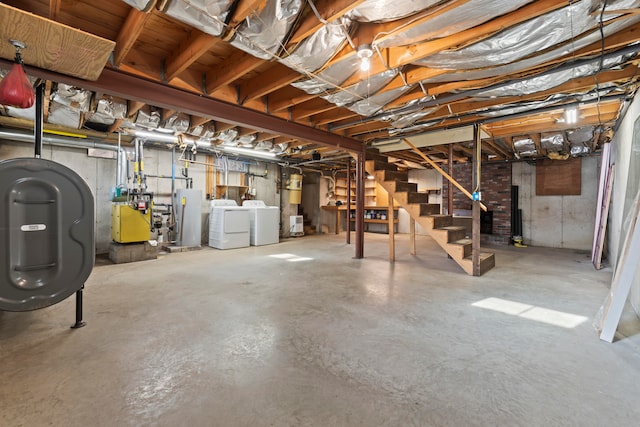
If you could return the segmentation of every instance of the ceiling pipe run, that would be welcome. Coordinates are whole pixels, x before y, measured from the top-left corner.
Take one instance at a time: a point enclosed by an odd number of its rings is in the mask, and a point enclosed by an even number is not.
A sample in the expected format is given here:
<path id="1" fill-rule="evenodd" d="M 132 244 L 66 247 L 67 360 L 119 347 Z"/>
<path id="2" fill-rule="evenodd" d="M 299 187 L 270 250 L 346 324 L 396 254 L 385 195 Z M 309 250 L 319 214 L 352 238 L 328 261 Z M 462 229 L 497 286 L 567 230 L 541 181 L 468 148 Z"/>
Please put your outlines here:
<path id="1" fill-rule="evenodd" d="M 117 151 L 118 147 L 115 145 L 97 142 L 90 139 L 85 139 L 57 136 L 51 136 L 45 134 L 42 138 L 43 145 L 44 144 L 55 146 L 86 149 L 91 148 L 107 150 L 113 151 Z M 0 129 L 0 139 L 11 141 L 30 143 L 34 143 L 34 134 L 30 132 L 15 130 Z"/>
<path id="2" fill-rule="evenodd" d="M 353 152 L 365 154 L 365 146 L 361 141 L 303 125 L 264 113 L 170 86 L 116 70 L 105 68 L 96 81 L 89 81 L 34 67 L 29 67 L 28 71 L 30 75 L 58 82 L 62 82 L 93 91 L 107 93 L 111 95 L 147 103 L 157 107 L 177 110 L 185 113 L 240 126 L 248 127 L 260 131 L 312 142 Z M 8 67 L 12 63 L 0 58 L 0 66 Z"/>

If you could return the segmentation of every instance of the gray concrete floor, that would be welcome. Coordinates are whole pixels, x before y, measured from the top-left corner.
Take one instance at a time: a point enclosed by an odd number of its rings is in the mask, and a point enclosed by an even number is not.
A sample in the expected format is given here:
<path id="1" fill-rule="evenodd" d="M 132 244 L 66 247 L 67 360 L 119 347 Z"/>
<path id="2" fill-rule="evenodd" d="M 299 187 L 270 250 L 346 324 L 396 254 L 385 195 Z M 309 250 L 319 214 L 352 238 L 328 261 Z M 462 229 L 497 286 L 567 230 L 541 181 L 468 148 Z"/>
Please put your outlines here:
<path id="1" fill-rule="evenodd" d="M 222 251 L 207 248 L 196 252 L 162 255 L 158 260 L 122 265 L 96 266 L 85 291 L 85 328 L 72 331 L 74 297 L 50 308 L 28 313 L 0 313 L 0 426 L 393 426 L 636 426 L 640 419 L 640 333 L 636 317 L 626 312 L 624 334 L 614 345 L 600 342 L 591 322 L 607 294 L 612 270 L 594 271 L 588 254 L 567 250 L 497 247 L 497 267 L 479 279 L 467 276 L 427 237 L 418 238 L 418 256 L 409 256 L 407 235 L 397 236 L 397 263 L 388 263 L 387 235 L 366 234 L 365 260 L 353 260 L 353 247 L 344 244 L 344 234 L 303 237 L 264 247 Z"/>

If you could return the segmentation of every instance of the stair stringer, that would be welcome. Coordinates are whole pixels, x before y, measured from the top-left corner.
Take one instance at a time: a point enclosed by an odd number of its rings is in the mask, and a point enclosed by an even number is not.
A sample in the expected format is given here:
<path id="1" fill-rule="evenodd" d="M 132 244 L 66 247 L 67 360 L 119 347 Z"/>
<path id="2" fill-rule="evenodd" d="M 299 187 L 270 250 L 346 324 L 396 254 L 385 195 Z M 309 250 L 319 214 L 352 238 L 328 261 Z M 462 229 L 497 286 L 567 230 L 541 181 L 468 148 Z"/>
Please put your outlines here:
<path id="1" fill-rule="evenodd" d="M 462 238 L 458 235 L 461 227 L 452 227 L 452 216 L 447 216 L 449 220 L 443 220 L 443 216 L 434 214 L 424 215 L 421 211 L 421 203 L 409 203 L 409 191 L 396 191 L 396 180 L 385 180 L 385 170 L 375 170 L 373 161 L 365 161 L 365 170 L 374 177 L 375 181 L 386 190 L 398 205 L 405 209 L 408 213 L 433 239 L 467 274 L 473 275 L 473 265 L 471 255 L 471 240 Z M 480 275 L 495 266 L 495 257 L 493 253 L 481 253 Z"/>

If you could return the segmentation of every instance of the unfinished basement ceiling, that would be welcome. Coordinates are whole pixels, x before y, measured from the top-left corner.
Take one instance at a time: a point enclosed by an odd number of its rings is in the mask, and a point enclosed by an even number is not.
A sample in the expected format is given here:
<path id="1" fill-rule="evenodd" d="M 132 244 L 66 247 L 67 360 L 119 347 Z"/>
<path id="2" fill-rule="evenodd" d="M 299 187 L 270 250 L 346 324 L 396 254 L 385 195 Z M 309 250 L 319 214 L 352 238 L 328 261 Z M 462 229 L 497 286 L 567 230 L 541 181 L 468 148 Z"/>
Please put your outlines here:
<path id="1" fill-rule="evenodd" d="M 252 123 L 231 123 L 154 102 L 157 94 L 131 98 L 84 89 L 92 85 L 69 85 L 61 81 L 47 81 L 45 121 L 60 128 L 111 134 L 133 128 L 160 129 L 210 143 L 273 152 L 293 162 L 309 160 L 314 152 L 326 158 L 341 155 L 341 150 L 318 138 L 318 130 L 376 147 L 395 157 L 419 163 L 420 158 L 397 142 L 406 137 L 415 142 L 430 140 L 420 148 L 436 162 L 446 162 L 451 142 L 455 161 L 464 162 L 472 156 L 471 139 L 460 138 L 473 123 L 481 124 L 483 132 L 482 152 L 485 161 L 568 157 L 593 154 L 611 139 L 625 103 L 636 92 L 640 21 L 640 0 L 537 0 L 417 0 L 401 2 L 388 0 L 332 1 L 312 0 L 132 0 L 103 3 L 86 0 L 22 0 L 3 3 L 115 43 L 113 54 L 104 66 L 108 71 L 132 76 L 132 85 L 142 78 L 197 95 L 228 103 L 312 129 L 307 137 L 293 137 L 252 127 Z M 33 112 L 4 107 L 1 126 L 16 126 L 33 117 Z M 46 68 L 29 47 L 22 52 L 28 72 L 39 75 L 33 64 Z M 358 51 L 370 53 L 368 70 L 362 71 Z M 12 59 L 11 49 L 1 49 L 3 58 Z M 460 128 L 455 139 L 446 139 L 452 130 Z M 575 108 L 575 122 L 566 114 Z M 80 49 L 78 61 L 87 60 Z"/>

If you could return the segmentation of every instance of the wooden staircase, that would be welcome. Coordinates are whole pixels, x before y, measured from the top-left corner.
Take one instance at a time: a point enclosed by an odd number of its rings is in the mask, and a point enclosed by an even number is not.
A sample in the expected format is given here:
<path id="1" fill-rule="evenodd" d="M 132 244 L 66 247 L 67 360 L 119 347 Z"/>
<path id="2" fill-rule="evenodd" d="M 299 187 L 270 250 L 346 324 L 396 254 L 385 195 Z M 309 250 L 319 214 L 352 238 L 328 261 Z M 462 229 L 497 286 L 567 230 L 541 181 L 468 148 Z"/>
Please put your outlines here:
<path id="1" fill-rule="evenodd" d="M 453 226 L 453 215 L 440 215 L 440 204 L 428 204 L 428 194 L 417 192 L 417 184 L 408 182 L 408 171 L 398 171 L 396 166 L 388 162 L 387 157 L 367 149 L 365 167 L 366 171 L 375 178 L 376 182 L 389 192 L 397 204 L 404 208 L 415 221 L 420 224 L 454 261 L 458 263 L 468 275 L 473 275 L 472 250 L 472 241 L 466 238 L 465 227 Z M 493 253 L 481 252 L 480 257 L 480 276 L 495 266 L 495 257 Z"/>

